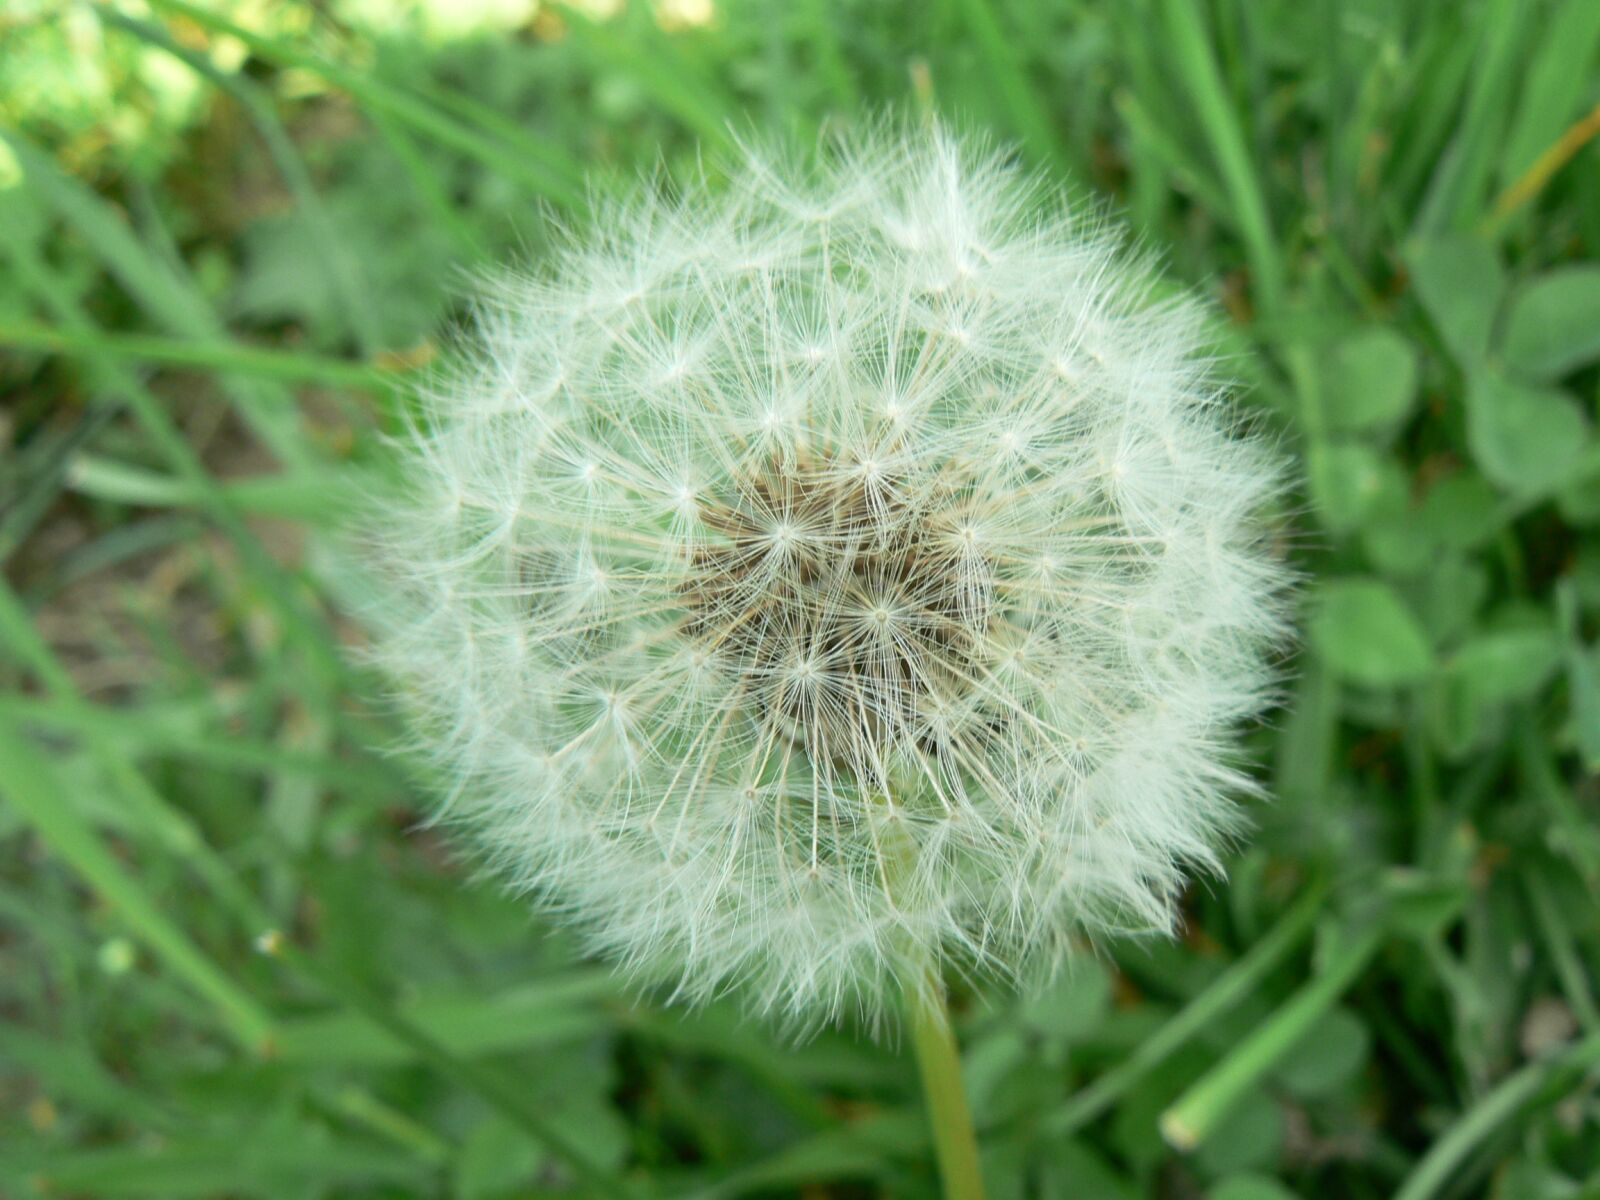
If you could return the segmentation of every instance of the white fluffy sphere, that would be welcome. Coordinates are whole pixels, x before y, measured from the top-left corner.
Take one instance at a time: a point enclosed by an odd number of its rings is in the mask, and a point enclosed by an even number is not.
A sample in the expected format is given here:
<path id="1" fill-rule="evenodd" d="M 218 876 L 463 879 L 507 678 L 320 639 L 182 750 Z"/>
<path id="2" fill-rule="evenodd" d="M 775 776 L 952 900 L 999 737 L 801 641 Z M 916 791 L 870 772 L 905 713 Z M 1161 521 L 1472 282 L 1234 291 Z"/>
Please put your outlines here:
<path id="1" fill-rule="evenodd" d="M 878 1005 L 926 963 L 1008 976 L 1052 968 L 1076 936 L 1169 928 L 1186 867 L 1211 865 L 1244 780 L 1228 758 L 1232 727 L 1263 705 L 1269 647 L 1280 632 L 1284 568 L 1268 554 L 1258 514 L 1282 479 L 1273 457 L 1233 419 L 1197 348 L 1201 323 L 1191 305 L 1151 300 L 1149 271 L 1097 222 L 1078 220 L 1000 156 L 935 129 L 835 143 L 805 168 L 746 153 L 726 187 L 644 197 L 599 212 L 539 276 L 499 282 L 484 303 L 467 367 L 433 396 L 429 424 L 407 451 L 408 492 L 381 517 L 390 624 L 379 648 L 415 706 L 418 737 L 455 779 L 451 805 L 511 880 L 572 922 L 594 950 L 698 1000 L 736 983 L 761 1007 L 808 1020 Z"/>

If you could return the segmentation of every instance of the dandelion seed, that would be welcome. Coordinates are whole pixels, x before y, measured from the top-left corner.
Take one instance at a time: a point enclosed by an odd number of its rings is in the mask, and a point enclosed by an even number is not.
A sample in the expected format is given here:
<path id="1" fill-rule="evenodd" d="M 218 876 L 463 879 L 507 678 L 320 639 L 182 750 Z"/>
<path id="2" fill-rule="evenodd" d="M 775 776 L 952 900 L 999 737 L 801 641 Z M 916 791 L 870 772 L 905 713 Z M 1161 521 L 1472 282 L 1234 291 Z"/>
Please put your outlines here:
<path id="1" fill-rule="evenodd" d="M 414 707 L 419 740 L 451 773 L 452 808 L 508 877 L 573 923 L 594 950 L 697 1001 L 736 985 L 760 1008 L 805 1020 L 882 1011 L 912 959 L 1002 977 L 1049 972 L 1078 937 L 1169 928 L 1187 871 L 1211 867 L 1249 782 L 1229 760 L 1229 727 L 1263 705 L 1285 578 L 1255 517 L 1281 484 L 1274 458 L 1229 415 L 1199 349 L 1201 317 L 1185 302 L 1150 303 L 1150 274 L 1101 223 L 1072 216 L 996 154 L 937 131 L 835 143 L 808 172 L 751 157 L 726 190 L 645 196 L 605 215 L 603 238 L 573 240 L 545 275 L 494 289 L 463 372 L 439 391 L 407 462 L 410 496 L 381 516 L 390 626 L 381 650 Z"/>

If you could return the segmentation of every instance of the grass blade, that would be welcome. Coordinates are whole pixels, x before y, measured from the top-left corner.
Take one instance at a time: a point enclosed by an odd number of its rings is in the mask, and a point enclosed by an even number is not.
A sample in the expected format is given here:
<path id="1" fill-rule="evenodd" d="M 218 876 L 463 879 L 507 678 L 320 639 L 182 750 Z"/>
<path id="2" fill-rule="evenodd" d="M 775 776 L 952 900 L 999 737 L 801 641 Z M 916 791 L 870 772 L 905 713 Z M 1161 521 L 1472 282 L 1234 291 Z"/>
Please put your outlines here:
<path id="1" fill-rule="evenodd" d="M 1039 1130 L 1049 1136 L 1067 1136 L 1115 1104 L 1127 1091 L 1224 1013 L 1242 1001 L 1305 937 L 1326 900 L 1327 886 L 1320 884 L 1310 887 L 1272 929 L 1255 942 L 1250 949 L 1152 1035 L 1139 1043 L 1123 1060 L 1069 1100 L 1067 1104 L 1041 1118 Z"/>
<path id="2" fill-rule="evenodd" d="M 307 683 L 329 686 L 347 672 L 339 645 L 321 614 L 302 599 L 284 567 L 271 556 L 245 523 L 231 497 L 213 480 L 164 410 L 163 403 L 120 362 L 97 354 L 91 365 L 102 389 L 126 402 L 138 423 L 180 479 L 193 488 L 207 512 L 232 542 L 311 670 Z M 14 240 L 6 247 L 4 226 L 0 223 L 0 248 L 7 248 L 25 287 L 54 312 L 61 326 L 81 334 L 87 343 L 98 341 L 95 328 L 68 289 L 29 248 Z M 295 453 L 289 461 L 298 461 L 303 456 Z"/>
<path id="3" fill-rule="evenodd" d="M 581 970 L 494 994 L 435 995 L 410 999 L 395 1006 L 395 1011 L 458 1057 L 476 1057 L 580 1039 L 607 1027 L 610 1020 L 602 1002 L 618 998 L 618 981 L 610 971 Z M 389 1065 L 415 1058 L 415 1047 L 350 1011 L 285 1021 L 278 1032 L 277 1045 L 279 1060 L 299 1063 Z"/>
<path id="4" fill-rule="evenodd" d="M 1218 64 L 1194 0 L 1161 0 L 1171 34 L 1174 66 L 1194 103 L 1242 235 L 1253 276 L 1253 292 L 1262 315 L 1279 316 L 1284 302 L 1285 270 L 1273 231 L 1264 193 L 1251 158 L 1248 141 L 1225 88 Z"/>
<path id="5" fill-rule="evenodd" d="M 206 342 L 227 341 L 226 330 L 193 280 L 178 275 L 140 243 L 113 206 L 59 168 L 48 154 L 16 133 L 0 128 L 0 138 L 7 142 L 23 168 L 25 184 L 80 235 L 113 276 L 157 323 L 184 337 Z M 312 441 L 302 435 L 297 411 L 288 394 L 253 381 L 222 378 L 241 420 L 283 461 L 298 465 L 316 461 Z M 43 265 L 31 272 L 35 289 L 61 294 L 60 281 Z M 11 239 L 15 259 L 27 254 L 19 239 Z"/>
<path id="6" fill-rule="evenodd" d="M 28 821 L 43 840 L 122 916 L 132 932 L 198 993 L 214 1005 L 225 1028 L 240 1047 L 255 1055 L 270 1052 L 274 1018 L 191 942 L 121 864 L 69 802 L 47 759 L 8 722 L 0 722 L 0 793 Z"/>
<path id="7" fill-rule="evenodd" d="M 381 365 L 368 365 L 286 351 L 248 346 L 232 341 L 197 341 L 140 334 L 110 333 L 98 329 L 51 326 L 42 323 L 0 320 L 0 345 L 41 352 L 93 359 L 102 356 L 151 363 L 174 368 L 242 374 L 284 382 L 305 382 L 366 391 L 387 391 L 402 385 L 409 364 L 391 357 Z"/>
<path id="8" fill-rule="evenodd" d="M 1545 23 L 1539 45 L 1527 56 L 1520 105 L 1501 152 L 1497 179 L 1506 188 L 1529 171 L 1579 112 L 1586 82 L 1592 80 L 1589 70 L 1600 42 L 1600 6 L 1589 0 L 1567 0 Z"/>
<path id="9" fill-rule="evenodd" d="M 165 30 L 112 10 L 100 9 L 101 20 L 176 58 L 204 79 L 233 96 L 249 116 L 320 249 L 318 257 L 364 354 L 371 355 L 380 350 L 381 338 L 370 306 L 361 299 L 368 288 L 359 263 L 349 254 L 313 184 L 308 168 L 263 91 L 242 75 L 222 72 L 205 56 L 175 43 Z"/>
<path id="10" fill-rule="evenodd" d="M 208 700 L 204 714 L 184 709 L 167 716 L 145 704 L 137 708 L 104 708 L 68 698 L 46 699 L 30 696 L 0 696 L 0 717 L 37 730 L 78 737 L 97 745 L 118 747 L 133 756 L 169 755 L 223 769 L 308 777 L 343 791 L 380 797 L 393 795 L 405 786 L 402 776 L 383 760 L 349 761 L 323 754 L 296 751 L 274 743 L 218 733 L 207 721 L 218 716 L 218 705 Z M 11 632 L 0 625 L 0 636 Z"/>
<path id="11" fill-rule="evenodd" d="M 424 100 L 373 77 L 343 67 L 323 57 L 274 38 L 256 34 L 208 10 L 181 0 L 151 0 L 152 8 L 182 16 L 211 31 L 237 38 L 262 58 L 276 64 L 305 70 L 346 92 L 364 106 L 388 114 L 439 142 L 480 162 L 554 203 L 566 208 L 580 207 L 584 199 L 581 180 L 569 177 L 553 163 L 560 155 L 527 138 L 515 147 L 462 123 Z"/>
<path id="12" fill-rule="evenodd" d="M 1553 1099 L 1567 1091 L 1576 1076 L 1600 1066 L 1600 1034 L 1592 1035 L 1543 1060 L 1531 1062 L 1504 1079 L 1473 1106 L 1435 1142 L 1395 1194 L 1394 1200 L 1429 1200 L 1444 1188 L 1466 1158 L 1482 1143 L 1512 1122 L 1521 1111 L 1543 1097 Z"/>
<path id="13" fill-rule="evenodd" d="M 626 70 L 632 82 L 649 93 L 665 109 L 696 134 L 709 147 L 726 150 L 734 144 L 728 123 L 739 113 L 735 101 L 700 76 L 684 59 L 680 50 L 661 35 L 647 12 L 632 31 L 625 30 L 624 18 L 599 20 L 575 7 L 563 6 L 561 13 L 585 48 L 599 61 Z"/>
<path id="14" fill-rule="evenodd" d="M 1433 173 L 1411 230 L 1413 238 L 1427 238 L 1451 229 L 1462 229 L 1478 220 L 1494 167 L 1510 105 L 1511 85 L 1521 66 L 1519 51 L 1525 34 L 1524 7 L 1516 0 L 1495 0 L 1483 7 L 1479 42 L 1481 49 L 1474 62 L 1470 89 L 1456 131 Z"/>
<path id="15" fill-rule="evenodd" d="M 1301 1039 L 1321 1016 L 1327 1012 L 1372 959 L 1382 941 L 1382 932 L 1375 930 L 1351 937 L 1313 980 L 1302 988 L 1251 1035 L 1193 1085 L 1161 1116 L 1159 1126 L 1167 1142 L 1183 1152 L 1198 1148 L 1243 1093 Z"/>
<path id="16" fill-rule="evenodd" d="M 1001 101 L 1011 125 L 1037 160 L 1060 170 L 1065 168 L 1059 140 L 1053 130 L 1051 120 L 1025 73 L 1020 57 L 1004 32 L 988 0 L 959 0 L 961 15 L 1000 94 Z"/>
<path id="17" fill-rule="evenodd" d="M 99 753 L 146 826 L 200 875 L 240 923 L 256 936 L 258 947 L 289 964 L 360 1016 L 363 1026 L 476 1093 L 571 1167 L 596 1191 L 619 1200 L 631 1200 L 632 1192 L 616 1179 L 588 1162 L 517 1090 L 493 1070 L 461 1058 L 370 989 L 329 964 L 306 954 L 275 932 L 269 915 L 199 834 L 185 814 L 172 808 L 113 750 L 99 746 Z M 197 952 L 179 929 L 166 919 L 98 840 L 91 829 L 49 790 L 47 764 L 13 725 L 0 718 L 0 795 L 8 795 L 71 865 L 129 915 L 136 931 L 207 996 L 222 1006 L 239 1039 L 258 1052 L 273 1048 L 276 1027 L 270 1017 Z M 58 696 L 70 699 L 77 691 L 9 589 L 0 584 L 0 634 Z"/>

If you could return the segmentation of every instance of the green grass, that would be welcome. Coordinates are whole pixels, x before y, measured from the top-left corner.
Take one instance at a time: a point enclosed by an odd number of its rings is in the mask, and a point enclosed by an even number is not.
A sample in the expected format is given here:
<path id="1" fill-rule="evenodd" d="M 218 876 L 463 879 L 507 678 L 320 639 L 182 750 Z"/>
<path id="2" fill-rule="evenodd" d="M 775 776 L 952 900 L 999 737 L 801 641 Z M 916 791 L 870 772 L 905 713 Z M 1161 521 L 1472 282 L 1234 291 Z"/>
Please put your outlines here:
<path id="1" fill-rule="evenodd" d="M 938 1187 L 909 1054 L 844 1029 L 795 1047 L 727 1005 L 690 1013 L 633 994 L 473 870 L 425 820 L 434 785 L 388 751 L 395 733 L 358 655 L 349 576 L 329 537 L 405 412 L 408 382 L 458 317 L 465 270 L 541 254 L 552 222 L 581 220 L 585 198 L 656 168 L 688 173 L 745 130 L 777 127 L 797 137 L 860 113 L 926 107 L 1005 139 L 1079 198 L 1108 200 L 1181 285 L 1208 293 L 1238 394 L 1302 464 L 1291 554 L 1306 577 L 1302 644 L 1282 708 L 1247 744 L 1270 793 L 1222 883 L 1195 886 L 1181 942 L 1109 945 L 1040 997 L 957 994 L 957 1023 L 991 1196 L 1562 1200 L 1600 1194 L 1600 406 L 1600 148 L 1600 11 L 1591 0 L 1262 4 L 1217 0 L 723 3 L 710 27 L 663 28 L 640 3 L 613 20 L 553 16 L 473 37 L 372 30 L 340 5 L 212 6 L 153 0 L 147 19 L 105 10 L 97 39 L 67 47 L 41 7 L 12 14 L 0 97 L 0 556 L 0 1195 L 199 1197 L 930 1195 Z"/>

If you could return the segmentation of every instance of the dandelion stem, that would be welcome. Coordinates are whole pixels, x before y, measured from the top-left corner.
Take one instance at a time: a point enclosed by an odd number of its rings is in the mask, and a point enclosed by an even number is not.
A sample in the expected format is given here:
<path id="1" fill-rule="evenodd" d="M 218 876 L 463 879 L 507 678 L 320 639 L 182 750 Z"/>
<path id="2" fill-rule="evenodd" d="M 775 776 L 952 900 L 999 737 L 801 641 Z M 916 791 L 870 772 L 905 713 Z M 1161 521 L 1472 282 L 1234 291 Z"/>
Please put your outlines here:
<path id="1" fill-rule="evenodd" d="M 931 970 L 925 985 L 907 993 L 908 1018 L 946 1200 L 983 1200 L 984 1194 L 976 1136 L 961 1077 L 959 1050 L 951 1025 L 942 983 Z"/>
<path id="2" fill-rule="evenodd" d="M 915 947 L 905 946 L 903 994 L 909 1031 L 917 1062 L 945 1200 L 985 1200 L 975 1128 L 963 1085 L 959 1051 L 946 1000 L 947 995 L 936 954 L 925 947 Z M 886 817 L 881 826 L 879 849 L 885 889 L 893 899 L 915 866 L 916 851 L 889 795 L 885 792 L 872 797 Z"/>

